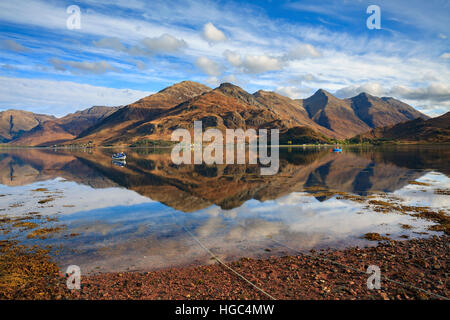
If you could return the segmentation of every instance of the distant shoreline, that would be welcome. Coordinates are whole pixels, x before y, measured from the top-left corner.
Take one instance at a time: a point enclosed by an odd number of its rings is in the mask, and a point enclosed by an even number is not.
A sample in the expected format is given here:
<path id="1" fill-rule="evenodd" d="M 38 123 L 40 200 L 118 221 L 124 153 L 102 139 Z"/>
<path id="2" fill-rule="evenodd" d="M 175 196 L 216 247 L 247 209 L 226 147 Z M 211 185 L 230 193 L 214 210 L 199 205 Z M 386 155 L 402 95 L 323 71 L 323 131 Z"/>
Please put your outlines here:
<path id="1" fill-rule="evenodd" d="M 406 145 L 429 146 L 449 146 L 450 142 L 408 142 L 403 142 L 381 143 L 369 143 L 347 144 L 338 143 L 334 144 L 322 144 L 318 145 L 314 144 L 294 145 L 277 145 L 276 147 L 288 148 L 293 147 L 297 148 L 308 147 L 332 147 L 338 145 L 343 147 L 362 146 L 368 146 L 372 147 L 383 146 L 402 146 Z M 53 149 L 66 150 L 89 149 L 111 149 L 116 148 L 139 149 L 169 149 L 174 146 L 135 146 L 125 145 L 103 146 L 60 146 L 56 147 L 48 146 L 16 146 L 0 145 L 0 149 Z"/>

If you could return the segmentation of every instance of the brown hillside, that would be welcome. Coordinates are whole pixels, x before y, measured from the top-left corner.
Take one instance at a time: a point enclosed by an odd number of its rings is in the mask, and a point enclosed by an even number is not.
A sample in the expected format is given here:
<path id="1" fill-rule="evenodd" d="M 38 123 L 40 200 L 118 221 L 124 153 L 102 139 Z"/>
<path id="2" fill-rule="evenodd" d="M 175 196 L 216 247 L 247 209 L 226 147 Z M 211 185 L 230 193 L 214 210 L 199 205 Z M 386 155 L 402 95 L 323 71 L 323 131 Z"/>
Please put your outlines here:
<path id="1" fill-rule="evenodd" d="M 144 98 L 136 102 L 122 108 L 116 112 L 88 130 L 80 134 L 79 138 L 76 142 L 81 142 L 94 141 L 99 144 L 105 144 L 118 139 L 129 132 L 129 131 L 146 122 L 156 118 L 169 109 L 189 99 L 211 90 L 211 88 L 196 82 L 188 81 L 184 81 L 161 90 L 157 93 Z"/>
<path id="2" fill-rule="evenodd" d="M 444 143 L 450 142 L 450 112 L 447 113 L 438 117 L 425 120 L 421 118 L 401 123 L 395 125 L 375 129 L 367 133 L 354 137 L 353 140 L 368 141 L 372 141 L 381 139 L 386 140 L 390 140 L 398 142 L 421 142 Z"/>
<path id="3" fill-rule="evenodd" d="M 129 130 L 119 137 L 110 138 L 107 143 L 115 144 L 135 142 L 146 140 L 170 140 L 171 134 L 177 128 L 193 129 L 193 122 L 198 120 L 202 121 L 203 129 L 213 127 L 223 131 L 228 128 L 235 129 L 240 128 L 244 129 L 279 128 L 282 135 L 290 128 L 305 126 L 311 127 L 307 132 L 301 131 L 303 137 L 307 134 L 311 134 L 311 140 L 322 140 L 322 133 L 320 139 L 315 139 L 319 131 L 332 136 L 336 135 L 307 118 L 305 110 L 293 100 L 268 92 L 259 92 L 254 95 L 249 94 L 241 88 L 232 84 L 226 83 L 213 90 L 188 100 L 164 112 L 154 119 Z M 290 132 L 291 137 L 294 131 Z"/>
<path id="4" fill-rule="evenodd" d="M 340 136 L 332 131 L 316 123 L 311 119 L 310 119 L 306 110 L 300 102 L 273 92 L 269 92 L 260 90 L 254 94 L 257 100 L 274 112 L 280 119 L 284 119 L 292 124 L 292 126 L 307 126 L 320 133 L 330 137 L 338 138 Z"/>
<path id="5" fill-rule="evenodd" d="M 74 139 L 78 134 L 91 127 L 119 109 L 116 107 L 95 106 L 90 108 L 70 114 L 58 119 L 54 119 L 38 125 L 31 130 L 24 133 L 19 137 L 10 142 L 11 145 L 30 146 L 50 146 Z"/>
<path id="6" fill-rule="evenodd" d="M 349 99 L 351 106 L 355 112 L 355 114 L 371 128 L 394 125 L 394 124 L 418 118 L 428 119 L 429 117 L 400 101 L 390 97 L 379 98 L 366 93 L 362 93 Z"/>
<path id="7" fill-rule="evenodd" d="M 18 137 L 22 134 L 32 129 L 38 125 L 46 121 L 54 119 L 56 117 L 47 115 L 37 114 L 31 112 L 18 110 L 8 110 L 0 112 L 0 142 L 7 142 L 12 140 Z"/>
<path id="8" fill-rule="evenodd" d="M 65 141 L 74 139 L 76 135 L 73 135 L 64 130 L 56 121 L 48 121 L 42 124 L 23 134 L 21 137 L 10 142 L 11 145 L 24 146 L 49 146 L 60 143 Z"/>
<path id="9" fill-rule="evenodd" d="M 350 137 L 362 132 L 368 131 L 371 128 L 358 117 L 353 110 L 349 101 L 342 100 L 335 97 L 326 91 L 321 89 L 319 89 L 314 95 L 302 101 L 304 107 L 308 112 L 310 118 L 320 125 L 325 127 L 333 131 L 342 137 Z"/>
<path id="10" fill-rule="evenodd" d="M 170 140 L 171 133 L 176 129 L 181 128 L 192 130 L 194 121 L 198 120 L 202 121 L 203 129 L 210 127 L 214 127 L 223 130 L 230 128 L 234 129 L 241 128 L 245 130 L 248 128 L 270 127 L 269 123 L 273 122 L 277 120 L 275 114 L 266 108 L 261 106 L 250 105 L 233 97 L 223 94 L 220 90 L 216 89 L 199 96 L 191 99 L 165 112 L 161 117 L 145 123 L 129 131 L 124 136 L 109 141 L 116 144 L 119 140 L 126 141 L 138 141 L 144 139 Z"/>

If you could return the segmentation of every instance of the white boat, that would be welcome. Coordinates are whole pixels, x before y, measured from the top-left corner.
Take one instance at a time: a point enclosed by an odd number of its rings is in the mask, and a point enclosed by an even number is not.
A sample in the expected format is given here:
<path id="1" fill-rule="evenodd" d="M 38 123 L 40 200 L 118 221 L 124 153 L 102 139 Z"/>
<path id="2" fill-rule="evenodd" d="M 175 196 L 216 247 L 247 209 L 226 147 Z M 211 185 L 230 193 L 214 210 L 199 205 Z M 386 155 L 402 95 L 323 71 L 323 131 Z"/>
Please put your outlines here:
<path id="1" fill-rule="evenodd" d="M 125 160 L 126 158 L 126 154 L 123 152 L 119 153 L 116 153 L 112 155 L 112 159 L 115 160 Z"/>
<path id="2" fill-rule="evenodd" d="M 126 165 L 126 161 L 124 160 L 114 160 L 113 158 L 112 162 L 113 164 L 118 166 L 120 167 L 124 167 Z"/>

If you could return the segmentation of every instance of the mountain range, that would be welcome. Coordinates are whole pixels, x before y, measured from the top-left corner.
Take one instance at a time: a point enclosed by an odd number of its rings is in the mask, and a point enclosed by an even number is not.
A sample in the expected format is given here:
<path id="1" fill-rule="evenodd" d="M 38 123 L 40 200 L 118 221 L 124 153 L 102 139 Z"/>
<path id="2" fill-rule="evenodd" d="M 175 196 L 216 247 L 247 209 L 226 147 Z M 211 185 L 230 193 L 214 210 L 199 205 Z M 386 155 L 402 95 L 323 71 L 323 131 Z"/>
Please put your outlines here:
<path id="1" fill-rule="evenodd" d="M 390 97 L 377 97 L 364 93 L 348 99 L 339 99 L 321 88 L 310 97 L 305 99 L 291 99 L 274 92 L 260 90 L 252 94 L 233 84 L 225 83 L 214 89 L 193 81 L 183 81 L 123 107 L 94 107 L 58 118 L 23 111 L 11 110 L 0 112 L 0 141 L 17 146 L 48 146 L 57 144 L 70 145 L 130 145 L 162 140 L 169 141 L 172 131 L 178 128 L 193 130 L 193 122 L 200 119 L 203 123 L 203 128 L 213 127 L 223 130 L 227 128 L 257 129 L 262 128 L 276 128 L 280 130 L 281 141 L 294 143 L 328 142 L 332 139 L 345 139 L 370 132 L 378 128 L 387 126 L 391 127 L 407 121 L 428 121 L 429 117 L 405 103 Z M 372 134 L 380 136 L 385 132 L 379 130 Z"/>

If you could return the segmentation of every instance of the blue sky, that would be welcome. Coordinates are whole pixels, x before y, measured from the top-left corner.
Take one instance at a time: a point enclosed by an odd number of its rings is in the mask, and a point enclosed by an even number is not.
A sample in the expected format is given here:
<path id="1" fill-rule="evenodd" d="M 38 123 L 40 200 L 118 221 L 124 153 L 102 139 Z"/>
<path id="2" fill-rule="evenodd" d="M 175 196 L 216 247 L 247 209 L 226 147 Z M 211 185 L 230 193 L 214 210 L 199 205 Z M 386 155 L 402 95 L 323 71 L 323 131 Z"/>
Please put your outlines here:
<path id="1" fill-rule="evenodd" d="M 309 96 L 319 88 L 323 88 L 343 98 L 349 97 L 365 91 L 378 96 L 392 96 L 407 102 L 429 115 L 439 115 L 450 110 L 450 2 L 441 0 L 421 1 L 417 0 L 401 1 L 384 0 L 370 1 L 268 1 L 217 1 L 101 0 L 67 1 L 15 0 L 0 2 L 0 110 L 15 108 L 59 116 L 95 105 L 124 105 L 179 81 L 192 80 L 214 87 L 223 82 L 232 82 L 251 92 L 261 89 L 275 91 L 293 98 L 303 98 Z M 369 30 L 366 25 L 368 5 L 378 5 L 381 10 L 381 30 Z M 70 15 L 65 10 L 71 5 L 77 5 L 81 11 L 81 29 L 67 29 L 66 22 Z"/>

